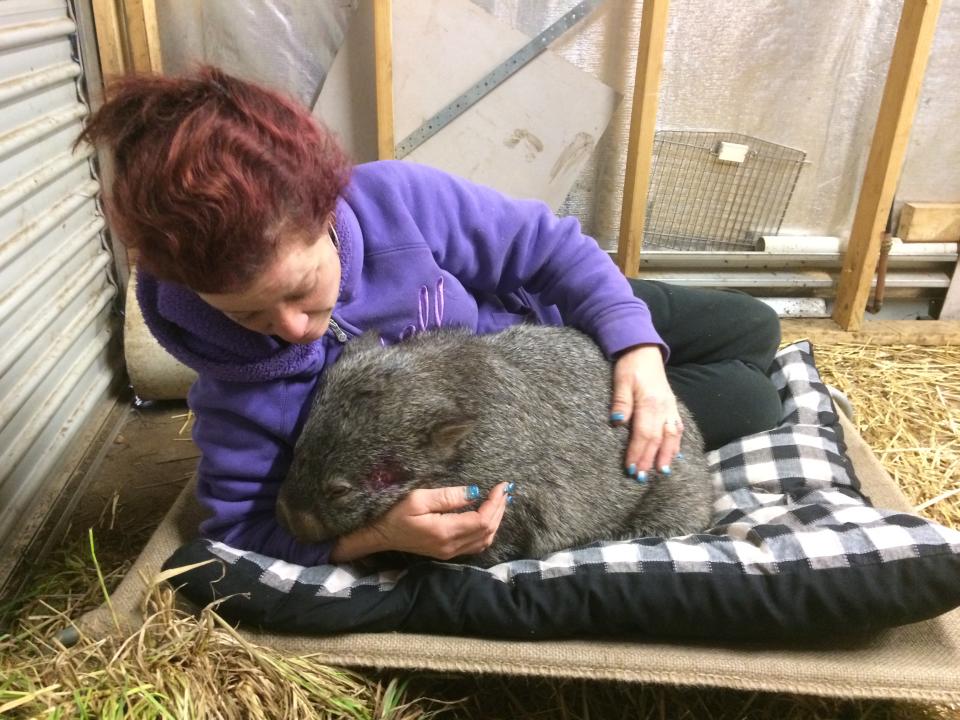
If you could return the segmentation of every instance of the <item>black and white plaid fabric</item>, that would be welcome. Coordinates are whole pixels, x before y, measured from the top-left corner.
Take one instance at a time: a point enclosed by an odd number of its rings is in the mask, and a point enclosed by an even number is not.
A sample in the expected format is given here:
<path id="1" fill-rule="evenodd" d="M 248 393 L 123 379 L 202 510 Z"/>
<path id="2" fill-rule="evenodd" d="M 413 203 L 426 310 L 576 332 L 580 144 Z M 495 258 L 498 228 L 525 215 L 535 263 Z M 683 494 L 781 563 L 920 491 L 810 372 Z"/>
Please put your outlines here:
<path id="1" fill-rule="evenodd" d="M 784 418 L 780 427 L 735 441 L 709 455 L 716 489 L 713 527 L 705 533 L 675 538 L 603 543 L 556 553 L 540 560 L 519 560 L 484 569 L 437 562 L 423 562 L 408 569 L 366 574 L 353 565 L 303 567 L 210 541 L 198 540 L 166 564 L 168 568 L 212 557 L 223 561 L 222 589 L 197 591 L 197 582 L 188 578 L 186 592 L 199 602 L 237 592 L 272 603 L 272 609 L 236 607 L 236 617 L 278 629 L 324 632 L 341 630 L 422 628 L 432 614 L 441 626 L 431 631 L 545 637 L 614 632 L 703 637 L 744 637 L 804 634 L 810 626 L 865 629 L 922 619 L 960 602 L 960 533 L 914 515 L 875 508 L 860 494 L 831 399 L 814 366 L 810 343 L 796 343 L 780 351 L 771 374 L 783 400 Z M 457 613 L 476 613 L 476 607 L 450 607 L 421 602 L 425 618 L 416 621 L 417 607 L 405 607 L 405 598 L 415 605 L 424 588 L 459 595 L 467 578 L 478 603 L 506 603 L 503 614 L 486 607 L 489 624 L 468 624 L 456 619 Z M 926 579 L 957 586 L 918 608 L 896 614 L 915 586 L 898 593 L 889 583 L 917 582 Z M 580 614 L 564 612 L 566 620 L 546 619 L 548 612 L 529 614 L 527 602 L 584 603 L 584 591 L 597 600 Z M 851 613 L 848 604 L 875 597 L 880 601 Z M 347 609 L 353 599 L 364 621 L 352 622 Z M 294 596 L 311 608 L 298 612 L 289 602 Z M 370 620 L 371 607 L 385 611 L 387 619 Z M 333 621 L 318 620 L 314 611 L 320 612 Z M 683 602 L 683 613 L 668 605 Z M 389 617 L 403 618 L 391 627 Z M 449 616 L 452 627 L 438 619 Z"/>

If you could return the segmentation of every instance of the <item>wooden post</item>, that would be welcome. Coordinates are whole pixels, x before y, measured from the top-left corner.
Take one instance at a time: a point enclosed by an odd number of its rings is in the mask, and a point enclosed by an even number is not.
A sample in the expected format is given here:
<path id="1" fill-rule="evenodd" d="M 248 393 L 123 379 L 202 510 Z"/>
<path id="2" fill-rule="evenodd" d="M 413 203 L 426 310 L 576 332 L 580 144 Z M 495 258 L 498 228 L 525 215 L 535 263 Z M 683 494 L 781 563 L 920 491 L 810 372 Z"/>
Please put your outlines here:
<path id="1" fill-rule="evenodd" d="M 126 68 L 125 59 L 124 45 L 120 18 L 115 0 L 92 0 L 92 6 L 96 38 L 102 77 L 106 79 L 124 74 Z"/>
<path id="2" fill-rule="evenodd" d="M 904 0 L 903 7 L 874 134 L 842 270 L 832 318 L 847 331 L 854 331 L 860 328 L 879 254 L 881 242 L 901 171 L 932 40 L 941 0 Z"/>
<path id="3" fill-rule="evenodd" d="M 635 276 L 639 273 L 640 254 L 650 177 L 660 81 L 667 24 L 668 0 L 643 0 L 643 4 L 630 129 L 617 260 L 619 268 L 626 276 Z"/>
<path id="4" fill-rule="evenodd" d="M 155 0 L 91 0 L 102 75 L 106 80 L 130 72 L 162 72 L 162 62 Z"/>
<path id="5" fill-rule="evenodd" d="M 944 302 L 939 316 L 939 320 L 946 321 L 960 321 L 960 262 L 954 270 L 951 282 L 948 288 Z"/>
<path id="6" fill-rule="evenodd" d="M 392 57 L 392 0 L 374 0 L 374 42 L 378 155 L 379 159 L 395 159 Z"/>
<path id="7" fill-rule="evenodd" d="M 126 24 L 128 51 L 128 69 L 138 72 L 162 72 L 162 65 L 155 0 L 122 0 Z"/>

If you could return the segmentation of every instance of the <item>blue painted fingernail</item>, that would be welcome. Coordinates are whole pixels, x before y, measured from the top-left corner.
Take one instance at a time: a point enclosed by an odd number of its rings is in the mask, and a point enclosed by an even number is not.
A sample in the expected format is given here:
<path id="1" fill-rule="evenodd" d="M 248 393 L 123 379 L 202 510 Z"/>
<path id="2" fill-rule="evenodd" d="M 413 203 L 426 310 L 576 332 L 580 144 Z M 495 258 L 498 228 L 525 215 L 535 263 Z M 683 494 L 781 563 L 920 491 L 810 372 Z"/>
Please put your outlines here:
<path id="1" fill-rule="evenodd" d="M 508 494 L 512 492 L 513 491 L 515 487 L 515 483 L 512 482 L 508 484 L 504 490 L 504 494 Z"/>
<path id="2" fill-rule="evenodd" d="M 637 473 L 637 468 L 636 464 L 630 464 L 626 469 L 626 473 L 628 476 L 635 477 Z"/>
<path id="3" fill-rule="evenodd" d="M 507 500 L 506 499 L 507 504 L 513 504 L 514 500 L 513 496 L 512 495 L 508 495 Z"/>
<path id="4" fill-rule="evenodd" d="M 625 419 L 625 415 L 620 412 L 611 413 L 610 418 L 611 422 L 623 422 Z"/>
<path id="5" fill-rule="evenodd" d="M 480 495 L 480 491 L 477 485 L 471 485 L 467 487 L 465 492 L 467 500 L 474 500 L 479 499 Z"/>
<path id="6" fill-rule="evenodd" d="M 647 475 L 645 471 L 639 471 L 635 476 L 636 481 L 639 483 L 646 483 L 647 479 Z"/>
<path id="7" fill-rule="evenodd" d="M 661 473 L 665 475 L 671 475 L 671 468 L 669 465 L 665 465 L 660 468 Z"/>

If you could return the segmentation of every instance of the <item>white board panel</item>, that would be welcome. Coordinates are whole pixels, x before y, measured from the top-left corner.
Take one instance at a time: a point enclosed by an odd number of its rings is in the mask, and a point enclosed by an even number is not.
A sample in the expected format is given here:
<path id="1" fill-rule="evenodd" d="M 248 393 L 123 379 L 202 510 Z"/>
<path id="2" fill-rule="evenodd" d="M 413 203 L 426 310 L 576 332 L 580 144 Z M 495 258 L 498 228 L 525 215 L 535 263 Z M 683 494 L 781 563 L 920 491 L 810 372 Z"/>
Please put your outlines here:
<path id="1" fill-rule="evenodd" d="M 609 122 L 620 98 L 614 90 L 547 50 L 405 158 L 439 168 L 495 188 L 511 196 L 542 199 L 555 210 L 560 207 Z M 393 44 L 395 137 L 398 142 L 530 40 L 467 0 L 393 0 Z M 376 128 L 374 90 L 371 3 L 361 3 L 314 108 L 314 114 L 339 134 L 347 150 L 359 162 L 376 159 Z"/>

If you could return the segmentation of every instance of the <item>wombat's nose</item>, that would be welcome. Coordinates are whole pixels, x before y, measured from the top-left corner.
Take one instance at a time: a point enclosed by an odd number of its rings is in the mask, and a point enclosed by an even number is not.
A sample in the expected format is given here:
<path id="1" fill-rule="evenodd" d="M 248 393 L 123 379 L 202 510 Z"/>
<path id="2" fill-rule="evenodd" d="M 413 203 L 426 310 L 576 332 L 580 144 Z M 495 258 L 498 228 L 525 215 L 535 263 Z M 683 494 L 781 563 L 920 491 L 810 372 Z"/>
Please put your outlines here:
<path id="1" fill-rule="evenodd" d="M 285 498 L 281 493 L 277 501 L 277 517 L 279 524 L 287 530 L 300 542 L 318 542 L 327 538 L 319 521 L 310 513 L 302 510 L 293 510 Z"/>

